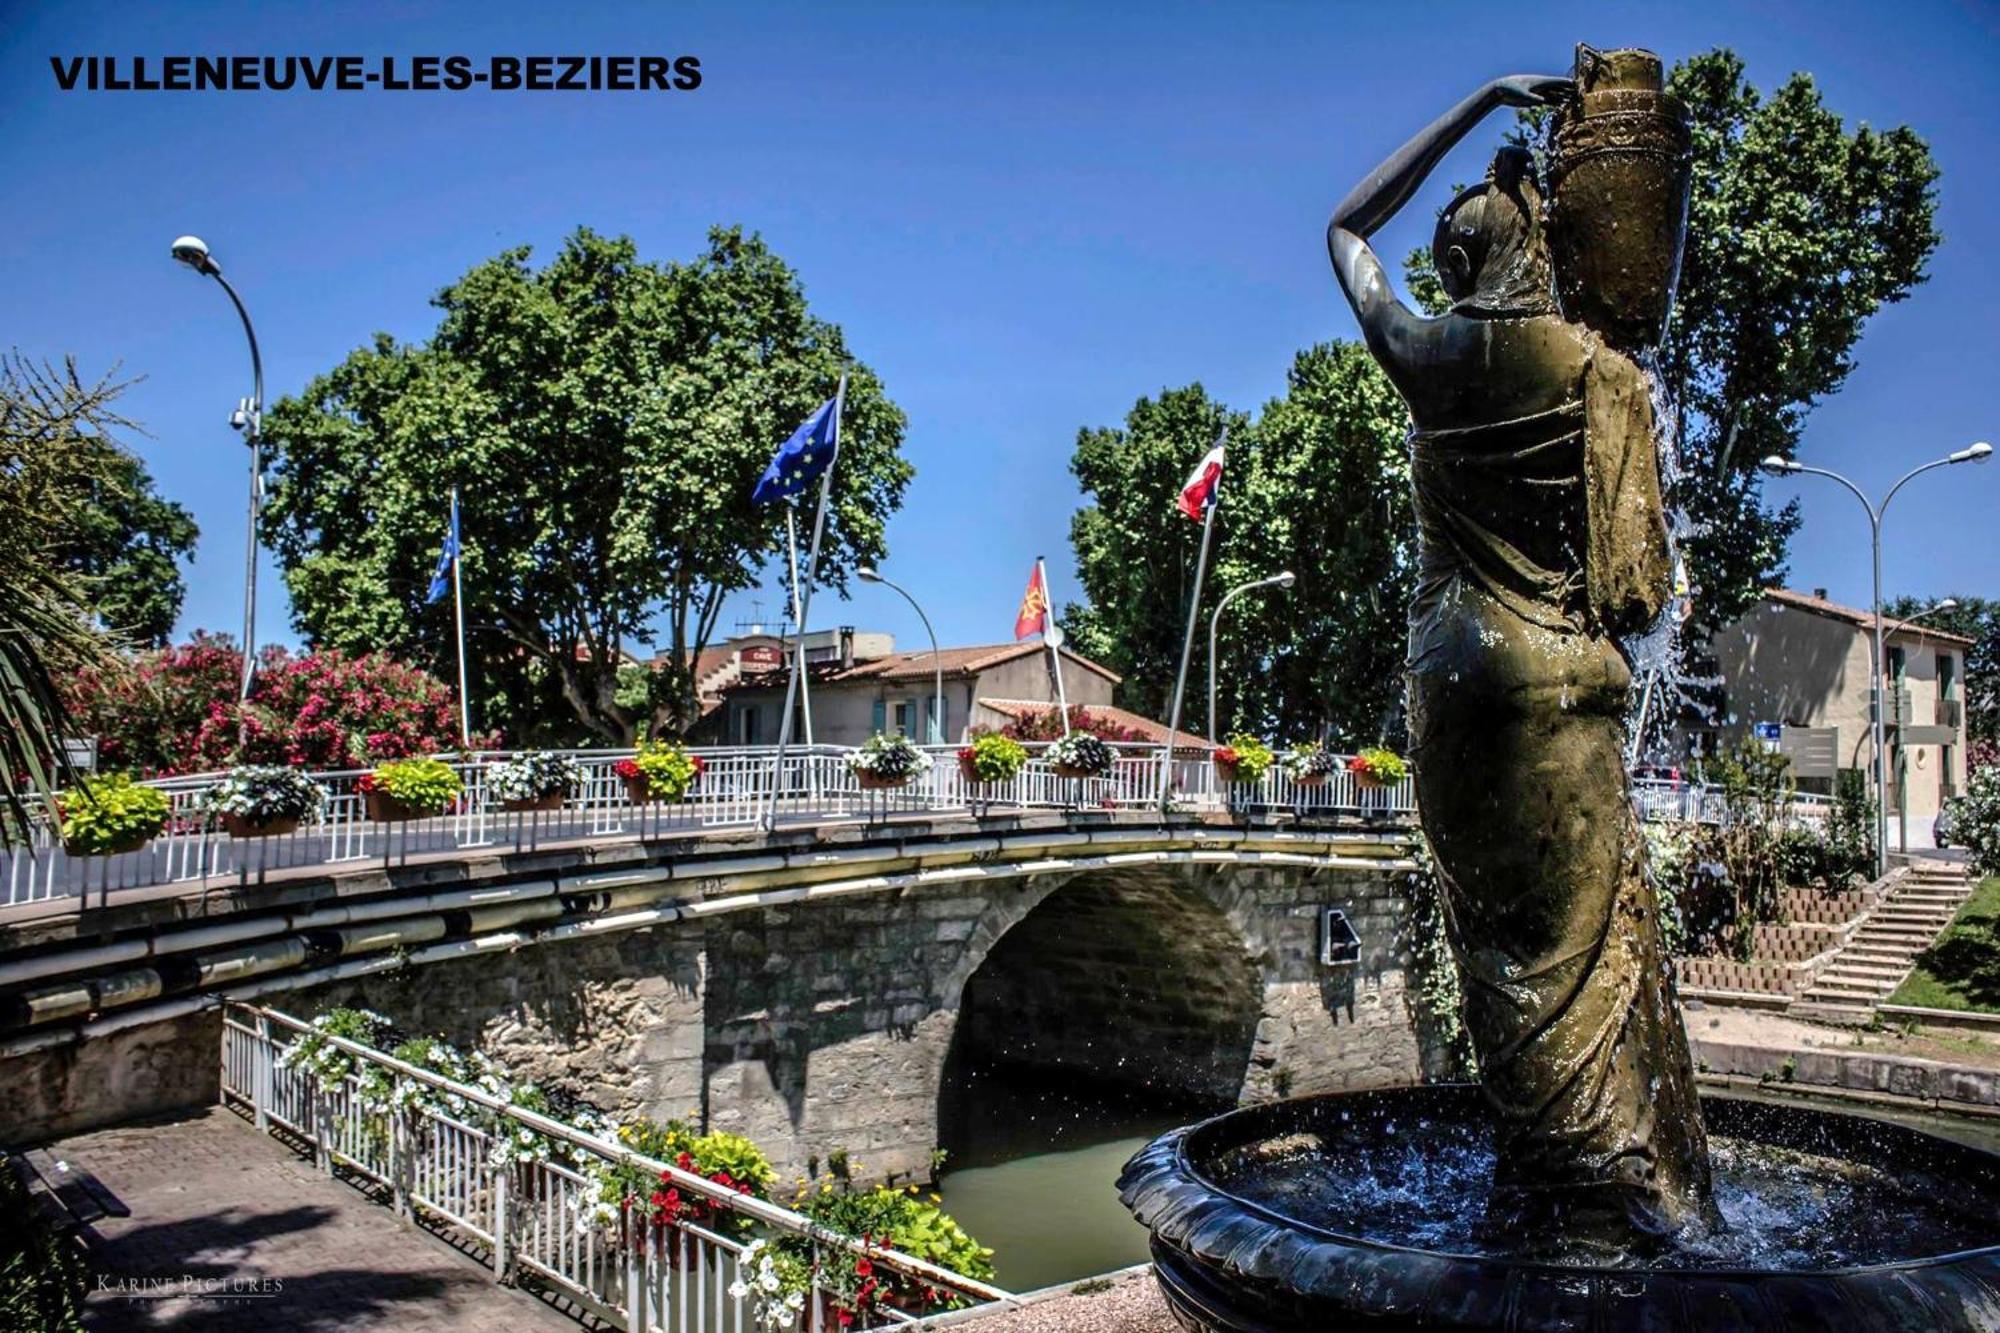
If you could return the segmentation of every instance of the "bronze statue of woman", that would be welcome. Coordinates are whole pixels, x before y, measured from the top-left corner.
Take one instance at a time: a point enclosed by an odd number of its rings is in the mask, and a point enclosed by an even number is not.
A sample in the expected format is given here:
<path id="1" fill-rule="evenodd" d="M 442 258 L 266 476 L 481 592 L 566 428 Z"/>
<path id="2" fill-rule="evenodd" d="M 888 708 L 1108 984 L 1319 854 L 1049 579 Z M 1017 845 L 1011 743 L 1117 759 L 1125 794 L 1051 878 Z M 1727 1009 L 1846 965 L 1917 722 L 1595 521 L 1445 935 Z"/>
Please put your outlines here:
<path id="1" fill-rule="evenodd" d="M 1510 76 L 1481 88 L 1398 150 L 1338 206 L 1327 232 L 1332 263 L 1372 351 L 1410 408 L 1421 575 L 1409 615 L 1408 704 L 1420 813 L 1438 867 L 1485 1094 L 1498 1116 L 1498 1165 L 1488 1224 L 1532 1251 L 1576 1245 L 1623 1252 L 1712 1214 L 1706 1142 L 1624 763 L 1631 666 L 1622 640 L 1656 621 L 1669 595 L 1671 563 L 1649 383 L 1631 354 L 1665 322 L 1685 212 L 1662 224 L 1676 182 L 1630 154 L 1556 203 L 1570 260 L 1559 284 L 1551 268 L 1550 217 L 1529 153 L 1503 149 L 1485 182 L 1458 195 L 1439 219 L 1431 252 L 1452 308 L 1426 319 L 1399 303 L 1367 239 L 1408 201 L 1441 157 L 1488 113 L 1503 106 L 1554 105 L 1575 130 L 1630 63 L 1611 70 L 1593 52 L 1572 77 Z M 1589 280 L 1606 258 L 1590 249 L 1624 225 L 1627 237 L 1673 247 L 1615 268 L 1654 276 L 1641 300 Z M 1673 135 L 1642 126 L 1652 148 L 1673 156 Z M 1587 127 L 1599 140 L 1625 132 L 1602 118 Z M 1663 115 L 1655 58 L 1650 114 Z M 1589 215 L 1631 203 L 1631 218 Z M 1609 99 L 1622 116 L 1635 98 Z"/>

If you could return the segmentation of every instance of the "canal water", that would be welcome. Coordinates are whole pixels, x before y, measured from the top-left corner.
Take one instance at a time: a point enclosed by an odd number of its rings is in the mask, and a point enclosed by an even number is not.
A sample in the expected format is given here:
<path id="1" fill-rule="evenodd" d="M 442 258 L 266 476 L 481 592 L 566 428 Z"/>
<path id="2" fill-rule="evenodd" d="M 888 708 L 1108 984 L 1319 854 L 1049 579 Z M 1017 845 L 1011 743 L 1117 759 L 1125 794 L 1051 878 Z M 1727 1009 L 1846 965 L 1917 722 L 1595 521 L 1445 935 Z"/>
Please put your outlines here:
<path id="1" fill-rule="evenodd" d="M 1138 1095 L 1026 1077 L 1011 1071 L 970 1078 L 946 1138 L 950 1153 L 939 1184 L 944 1207 L 972 1236 L 995 1251 L 996 1281 L 1006 1289 L 1023 1292 L 1144 1262 L 1148 1257 L 1145 1232 L 1119 1202 L 1115 1182 L 1126 1160 L 1161 1132 L 1223 1108 L 1149 1104 Z"/>

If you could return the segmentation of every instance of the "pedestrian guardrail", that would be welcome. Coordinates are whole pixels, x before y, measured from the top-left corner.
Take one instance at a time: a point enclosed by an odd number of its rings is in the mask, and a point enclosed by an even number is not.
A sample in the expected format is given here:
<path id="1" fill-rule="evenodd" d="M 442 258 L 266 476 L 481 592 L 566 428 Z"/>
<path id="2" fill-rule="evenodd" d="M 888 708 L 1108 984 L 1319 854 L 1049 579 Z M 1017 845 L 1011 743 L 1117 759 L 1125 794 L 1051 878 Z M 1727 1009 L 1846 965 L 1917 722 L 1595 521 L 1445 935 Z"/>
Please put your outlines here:
<path id="1" fill-rule="evenodd" d="M 370 861 L 394 862 L 470 848 L 526 851 L 549 845 L 626 838 L 642 840 L 713 829 L 805 826 L 927 814 L 978 817 L 1028 810 L 1143 811 L 1161 808 L 1161 782 L 1170 781 L 1170 806 L 1182 811 L 1256 816 L 1284 812 L 1302 818 L 1412 819 L 1415 812 L 1411 781 L 1370 788 L 1344 769 L 1304 784 L 1275 766 L 1256 783 L 1225 782 L 1203 750 L 1178 750 L 1168 765 L 1160 745 L 1120 744 L 1108 772 L 1091 778 L 1065 777 L 1035 748 L 1018 774 L 1002 782 L 977 782 L 961 771 L 955 746 L 930 746 L 931 768 L 904 787 L 865 791 L 846 764 L 847 749 L 829 746 L 787 748 L 781 762 L 775 746 L 696 748 L 703 767 L 682 801 L 635 804 L 615 767 L 631 750 L 570 750 L 583 779 L 558 810 L 509 812 L 488 788 L 487 775 L 515 752 L 439 756 L 457 769 L 465 791 L 451 809 L 434 817 L 389 823 L 371 822 L 358 784 L 366 769 L 313 772 L 329 796 L 320 819 L 278 836 L 234 838 L 203 812 L 203 797 L 225 774 L 180 775 L 151 782 L 169 798 L 166 829 L 143 848 L 114 855 L 71 857 L 55 829 L 38 823 L 27 845 L 0 853 L 7 905 L 98 896 L 153 886 L 216 882 L 257 883 L 278 872 Z"/>
<path id="2" fill-rule="evenodd" d="M 455 1240 L 483 1251 L 494 1281 L 540 1281 L 615 1328 L 652 1333 L 726 1333 L 790 1327 L 806 1333 L 912 1325 L 931 1311 L 868 1303 L 856 1311 L 822 1275 L 859 1262 L 902 1275 L 917 1289 L 938 1293 L 931 1306 L 1013 1302 L 1012 1293 L 907 1254 L 829 1230 L 802 1214 L 747 1195 L 573 1126 L 267 1008 L 234 1003 L 225 1007 L 221 1043 L 221 1101 L 246 1114 L 260 1131 L 281 1130 L 310 1150 L 320 1169 L 374 1186 L 402 1216 L 452 1233 Z M 655 1222 L 643 1203 L 622 1206 L 609 1230 L 593 1220 L 587 1168 L 594 1164 L 631 1167 L 708 1205 L 709 1224 Z M 748 1252 L 754 1239 L 803 1238 L 813 1253 L 810 1294 L 790 1326 L 762 1321 Z M 354 1061 L 354 1071 L 332 1085 L 283 1059 L 288 1048 L 309 1034 Z M 522 1133 L 553 1145 L 548 1159 L 514 1152 L 506 1141 Z M 401 1092 L 413 1088 L 433 1090 L 448 1111 Z"/>

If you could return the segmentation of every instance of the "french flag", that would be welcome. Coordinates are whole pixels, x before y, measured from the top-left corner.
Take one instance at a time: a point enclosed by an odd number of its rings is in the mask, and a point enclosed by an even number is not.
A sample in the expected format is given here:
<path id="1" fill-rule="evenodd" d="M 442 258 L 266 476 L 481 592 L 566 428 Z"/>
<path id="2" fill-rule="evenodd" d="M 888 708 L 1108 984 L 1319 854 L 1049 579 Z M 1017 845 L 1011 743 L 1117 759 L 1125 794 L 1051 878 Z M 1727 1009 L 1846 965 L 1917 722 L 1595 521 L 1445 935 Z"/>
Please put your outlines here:
<path id="1" fill-rule="evenodd" d="M 1224 463 L 1224 446 L 1219 443 L 1201 459 L 1193 470 L 1178 497 L 1177 508 L 1187 517 L 1198 522 L 1204 521 L 1209 509 L 1216 501 Z"/>

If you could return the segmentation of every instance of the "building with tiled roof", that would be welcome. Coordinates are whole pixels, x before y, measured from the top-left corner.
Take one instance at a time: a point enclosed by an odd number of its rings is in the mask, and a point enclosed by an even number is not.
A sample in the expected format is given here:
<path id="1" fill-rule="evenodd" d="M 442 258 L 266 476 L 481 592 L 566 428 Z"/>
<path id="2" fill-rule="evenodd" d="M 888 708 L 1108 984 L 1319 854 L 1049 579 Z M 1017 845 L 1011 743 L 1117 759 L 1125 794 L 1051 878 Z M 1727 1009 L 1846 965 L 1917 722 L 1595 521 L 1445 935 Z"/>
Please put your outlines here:
<path id="1" fill-rule="evenodd" d="M 1049 653 L 1039 641 L 1019 642 L 901 651 L 889 644 L 880 652 L 867 651 L 888 637 L 850 632 L 833 653 L 808 660 L 807 675 L 815 743 L 856 746 L 878 731 L 929 739 L 938 673 L 943 677 L 943 710 L 935 733 L 955 743 L 973 726 L 1000 727 L 1015 716 L 1006 709 L 1053 708 L 1057 697 Z M 742 668 L 736 678 L 716 691 L 721 701 L 704 728 L 705 739 L 728 744 L 771 744 L 778 738 L 788 674 L 781 656 L 758 669 Z M 1121 677 L 1109 668 L 1062 649 L 1063 681 L 1069 703 L 1117 714 L 1122 724 L 1165 732 L 1158 723 L 1112 708 L 1112 694 Z M 795 723 L 794 735 L 804 738 L 803 715 Z M 1007 708 L 987 706 L 996 700 Z"/>
<path id="2" fill-rule="evenodd" d="M 1714 721 L 1693 731 L 1692 743 L 1705 754 L 1760 736 L 1786 752 L 1802 790 L 1830 792 L 1840 770 L 1873 771 L 1870 695 L 1873 617 L 1869 611 L 1832 602 L 1821 589 L 1810 594 L 1774 587 L 1748 612 L 1716 634 L 1710 645 L 1718 665 L 1723 701 Z M 1916 623 L 1889 621 L 1885 638 L 1885 712 L 1890 849 L 1930 847 L 1933 820 L 1944 801 L 1964 790 L 1967 757 L 1965 665 L 1973 640 Z"/>

